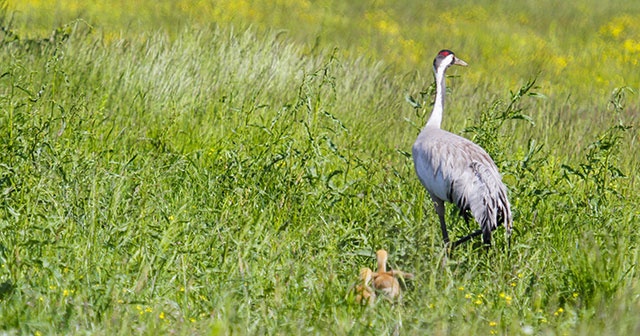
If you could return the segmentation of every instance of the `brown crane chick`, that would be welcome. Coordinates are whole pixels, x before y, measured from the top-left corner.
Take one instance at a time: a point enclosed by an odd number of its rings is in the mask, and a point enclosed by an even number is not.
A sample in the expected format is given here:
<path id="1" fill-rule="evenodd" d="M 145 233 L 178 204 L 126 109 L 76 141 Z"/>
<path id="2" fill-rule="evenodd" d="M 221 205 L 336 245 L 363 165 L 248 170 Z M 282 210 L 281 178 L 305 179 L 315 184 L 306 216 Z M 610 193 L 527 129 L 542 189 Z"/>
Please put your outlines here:
<path id="1" fill-rule="evenodd" d="M 373 274 L 374 274 L 370 268 L 362 268 L 360 271 L 360 279 L 361 283 L 356 286 L 355 290 L 357 294 L 355 299 L 358 304 L 365 304 L 372 305 L 375 301 L 376 297 L 376 293 L 374 289 L 370 286 Z"/>
<path id="2" fill-rule="evenodd" d="M 373 285 L 375 289 L 383 294 L 388 300 L 393 301 L 401 299 L 401 289 L 397 277 L 409 279 L 413 278 L 413 274 L 397 270 L 386 271 L 386 266 L 388 255 L 385 250 L 381 249 L 376 252 L 378 268 L 377 272 L 372 274 L 373 280 Z"/>

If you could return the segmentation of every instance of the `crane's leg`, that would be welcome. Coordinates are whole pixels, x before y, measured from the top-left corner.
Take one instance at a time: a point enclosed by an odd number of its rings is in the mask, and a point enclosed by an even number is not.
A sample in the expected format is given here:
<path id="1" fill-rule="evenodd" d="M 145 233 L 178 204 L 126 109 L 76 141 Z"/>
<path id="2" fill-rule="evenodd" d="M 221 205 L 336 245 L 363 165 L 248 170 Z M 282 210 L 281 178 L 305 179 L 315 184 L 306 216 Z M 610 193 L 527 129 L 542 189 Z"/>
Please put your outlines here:
<path id="1" fill-rule="evenodd" d="M 440 199 L 433 195 L 431 195 L 432 200 L 434 204 L 435 209 L 438 215 L 442 232 L 443 238 L 445 245 L 449 245 L 450 240 L 448 234 L 445 221 L 445 210 L 444 201 L 440 200 Z"/>
<path id="2" fill-rule="evenodd" d="M 452 248 L 454 248 L 467 241 L 474 237 L 475 237 L 483 233 L 484 232 L 480 229 L 478 229 L 470 234 L 464 237 L 463 237 L 456 241 L 452 244 Z"/>
<path id="3" fill-rule="evenodd" d="M 482 231 L 483 244 L 486 246 L 490 246 L 491 244 L 491 235 L 492 237 L 491 229 L 487 227 L 484 227 Z"/>

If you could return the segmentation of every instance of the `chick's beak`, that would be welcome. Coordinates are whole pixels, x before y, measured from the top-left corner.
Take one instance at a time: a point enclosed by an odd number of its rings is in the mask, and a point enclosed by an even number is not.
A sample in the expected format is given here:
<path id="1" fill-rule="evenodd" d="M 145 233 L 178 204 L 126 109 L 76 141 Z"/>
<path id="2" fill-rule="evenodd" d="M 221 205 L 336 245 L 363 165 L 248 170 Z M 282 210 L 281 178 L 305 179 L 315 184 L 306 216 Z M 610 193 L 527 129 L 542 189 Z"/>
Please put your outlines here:
<path id="1" fill-rule="evenodd" d="M 468 64 L 464 61 L 458 58 L 455 58 L 455 60 L 453 64 L 463 66 L 467 66 Z"/>

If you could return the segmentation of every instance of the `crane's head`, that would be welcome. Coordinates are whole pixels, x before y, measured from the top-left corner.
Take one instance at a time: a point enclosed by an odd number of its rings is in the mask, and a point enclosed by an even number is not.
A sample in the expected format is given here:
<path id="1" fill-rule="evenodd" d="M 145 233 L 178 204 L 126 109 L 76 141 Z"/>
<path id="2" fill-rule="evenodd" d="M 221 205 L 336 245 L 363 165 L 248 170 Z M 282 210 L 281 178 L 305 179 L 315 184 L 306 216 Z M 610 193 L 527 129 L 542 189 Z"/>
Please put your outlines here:
<path id="1" fill-rule="evenodd" d="M 370 281 L 373 274 L 372 270 L 369 268 L 364 267 L 366 268 L 360 268 L 360 279 L 364 281 L 366 285 Z"/>
<path id="2" fill-rule="evenodd" d="M 378 272 L 386 272 L 386 264 L 388 256 L 387 251 L 383 250 L 385 249 L 381 249 L 376 252 L 377 263 L 378 265 Z"/>
<path id="3" fill-rule="evenodd" d="M 460 59 L 456 57 L 452 51 L 444 49 L 440 51 L 434 60 L 433 66 L 436 73 L 440 72 L 444 72 L 449 66 L 454 65 L 467 66 L 467 63 Z"/>
<path id="4" fill-rule="evenodd" d="M 387 251 L 383 249 L 381 249 L 376 252 L 376 256 L 378 260 L 384 260 L 385 264 L 388 257 Z"/>

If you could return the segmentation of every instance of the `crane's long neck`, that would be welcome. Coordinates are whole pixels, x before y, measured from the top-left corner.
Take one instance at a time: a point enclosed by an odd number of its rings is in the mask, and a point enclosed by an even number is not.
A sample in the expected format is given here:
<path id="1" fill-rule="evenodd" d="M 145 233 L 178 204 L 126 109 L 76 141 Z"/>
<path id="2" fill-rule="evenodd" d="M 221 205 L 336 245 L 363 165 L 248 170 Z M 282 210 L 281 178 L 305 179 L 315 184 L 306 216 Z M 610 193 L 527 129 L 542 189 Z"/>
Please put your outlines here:
<path id="1" fill-rule="evenodd" d="M 426 126 L 430 126 L 440 128 L 444 108 L 446 88 L 445 83 L 445 75 L 446 65 L 441 64 L 439 68 L 435 69 L 436 89 L 436 96 L 432 112 L 430 117 L 427 122 Z"/>

